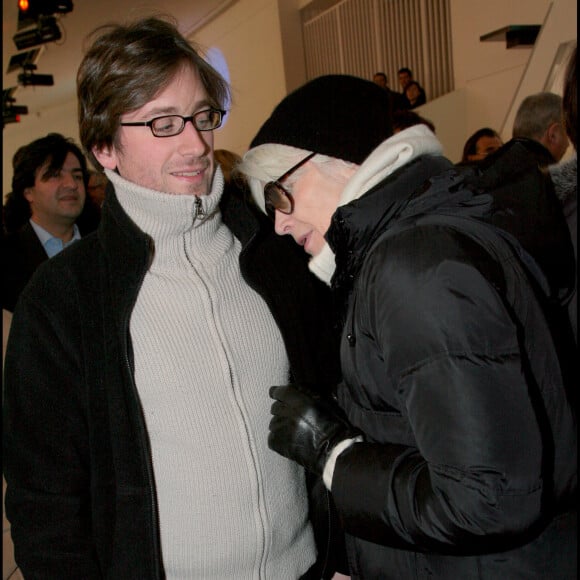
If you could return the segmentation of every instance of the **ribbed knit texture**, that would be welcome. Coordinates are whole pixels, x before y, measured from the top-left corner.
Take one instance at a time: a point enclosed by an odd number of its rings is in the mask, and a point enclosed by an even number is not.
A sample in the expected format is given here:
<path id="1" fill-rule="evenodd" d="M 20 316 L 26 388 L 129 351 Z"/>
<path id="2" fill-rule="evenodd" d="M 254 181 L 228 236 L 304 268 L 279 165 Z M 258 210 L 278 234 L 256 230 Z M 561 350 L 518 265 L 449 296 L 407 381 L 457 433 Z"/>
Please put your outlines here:
<path id="1" fill-rule="evenodd" d="M 129 323 L 135 358 L 135 375 L 151 443 L 159 511 L 163 560 L 168 580 L 181 579 L 296 579 L 312 565 L 316 557 L 311 528 L 307 518 L 307 500 L 302 469 L 268 449 L 267 438 L 271 402 L 268 387 L 288 382 L 288 363 L 281 335 L 261 297 L 242 281 L 239 266 L 240 243 L 223 223 L 217 207 L 223 190 L 223 177 L 218 167 L 212 192 L 201 198 L 206 219 L 195 218 L 195 196 L 160 193 L 134 185 L 113 172 L 107 171 L 123 208 L 136 224 L 153 238 L 155 246 L 153 262 L 145 278 Z"/>

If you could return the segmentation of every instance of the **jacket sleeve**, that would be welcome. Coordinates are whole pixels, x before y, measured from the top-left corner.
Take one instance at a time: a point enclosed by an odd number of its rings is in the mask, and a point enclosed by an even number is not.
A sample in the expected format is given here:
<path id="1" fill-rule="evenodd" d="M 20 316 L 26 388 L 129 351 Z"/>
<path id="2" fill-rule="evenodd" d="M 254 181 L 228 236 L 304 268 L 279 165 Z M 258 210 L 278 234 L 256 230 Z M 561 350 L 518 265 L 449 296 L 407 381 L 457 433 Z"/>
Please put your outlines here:
<path id="1" fill-rule="evenodd" d="M 82 578 L 86 579 L 101 578 L 92 543 L 90 508 L 90 476 L 88 464 L 88 442 L 85 404 L 83 400 L 83 375 L 80 360 L 80 334 L 75 326 L 79 317 L 74 311 L 67 311 L 67 333 L 40 301 L 25 291 L 15 310 L 7 346 L 3 408 L 3 441 L 4 473 L 7 484 L 5 504 L 7 517 L 10 521 L 16 561 L 26 579 Z"/>
<path id="2" fill-rule="evenodd" d="M 540 425 L 520 352 L 517 326 L 510 317 L 495 287 L 484 277 L 449 233 L 433 237 L 433 230 L 419 230 L 400 236 L 376 249 L 357 286 L 364 289 L 364 297 L 357 297 L 359 332 L 367 332 L 376 343 L 377 353 L 383 362 L 384 376 L 376 378 L 383 390 L 395 397 L 410 433 L 408 441 L 375 441 L 355 444 L 338 457 L 331 491 L 348 533 L 373 542 L 422 550 L 465 553 L 508 547 L 510 542 L 520 542 L 523 534 L 531 532 L 542 516 L 543 472 L 544 455 Z"/>

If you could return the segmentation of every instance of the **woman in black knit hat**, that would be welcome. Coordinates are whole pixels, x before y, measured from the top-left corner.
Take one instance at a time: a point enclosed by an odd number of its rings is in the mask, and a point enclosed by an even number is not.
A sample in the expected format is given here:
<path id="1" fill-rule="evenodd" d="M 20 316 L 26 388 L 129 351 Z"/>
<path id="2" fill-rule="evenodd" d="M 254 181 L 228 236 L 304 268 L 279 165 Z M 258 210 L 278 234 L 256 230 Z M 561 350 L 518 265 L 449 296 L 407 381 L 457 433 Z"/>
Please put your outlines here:
<path id="1" fill-rule="evenodd" d="M 296 384 L 273 387 L 269 447 L 321 477 L 331 492 L 345 529 L 351 577 L 369 579 L 576 578 L 576 434 L 575 417 L 566 392 L 566 371 L 560 343 L 556 343 L 540 295 L 549 288 L 553 296 L 566 296 L 573 266 L 571 246 L 557 212 L 515 213 L 508 206 L 518 188 L 514 159 L 521 159 L 521 144 L 508 145 L 490 168 L 462 176 L 443 155 L 441 145 L 425 125 L 412 126 L 393 136 L 382 90 L 369 81 L 341 75 L 316 78 L 285 98 L 260 129 L 238 169 L 247 177 L 257 204 L 272 217 L 277 234 L 291 236 L 312 256 L 308 267 L 331 287 L 342 310 L 341 362 L 343 377 L 334 399 L 325 399 Z M 529 232 L 541 237 L 547 230 L 555 234 L 542 240 L 566 267 L 554 273 L 528 243 Z M 537 169 L 525 166 L 524 175 L 536 179 L 537 188 L 525 193 L 540 200 L 534 207 L 554 207 Z M 527 224 L 528 237 L 522 246 L 517 238 L 522 223 Z"/>

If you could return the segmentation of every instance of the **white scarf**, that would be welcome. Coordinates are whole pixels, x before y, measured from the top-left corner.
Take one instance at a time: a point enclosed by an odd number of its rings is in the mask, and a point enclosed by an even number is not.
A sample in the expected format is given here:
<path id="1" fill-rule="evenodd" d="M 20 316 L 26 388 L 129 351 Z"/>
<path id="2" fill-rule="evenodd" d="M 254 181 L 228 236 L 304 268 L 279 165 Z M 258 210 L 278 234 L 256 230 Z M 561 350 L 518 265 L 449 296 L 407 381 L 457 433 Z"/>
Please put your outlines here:
<path id="1" fill-rule="evenodd" d="M 442 145 L 430 130 L 424 125 L 416 125 L 404 130 L 381 143 L 367 158 L 348 182 L 341 195 L 339 207 L 361 197 L 369 190 L 388 176 L 414 159 L 422 155 L 442 155 L 443 151 Z M 320 279 L 329 285 L 334 274 L 336 266 L 334 254 L 326 242 L 321 252 L 312 258 L 309 263 L 309 269 Z"/>

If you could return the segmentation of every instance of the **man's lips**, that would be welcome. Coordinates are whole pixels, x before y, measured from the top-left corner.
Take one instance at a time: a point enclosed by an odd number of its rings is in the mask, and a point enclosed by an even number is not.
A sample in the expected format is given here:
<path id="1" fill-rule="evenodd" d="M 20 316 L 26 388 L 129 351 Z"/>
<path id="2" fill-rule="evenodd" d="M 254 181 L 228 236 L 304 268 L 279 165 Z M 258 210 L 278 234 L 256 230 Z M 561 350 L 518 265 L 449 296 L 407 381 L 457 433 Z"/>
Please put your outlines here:
<path id="1" fill-rule="evenodd" d="M 176 177 L 195 177 L 205 172 L 209 167 L 209 163 L 206 163 L 200 166 L 184 167 L 180 168 L 170 171 L 170 174 Z"/>
<path id="2" fill-rule="evenodd" d="M 199 169 L 192 169 L 176 171 L 171 172 L 171 175 L 178 177 L 194 177 L 204 172 L 206 168 L 201 168 Z"/>

